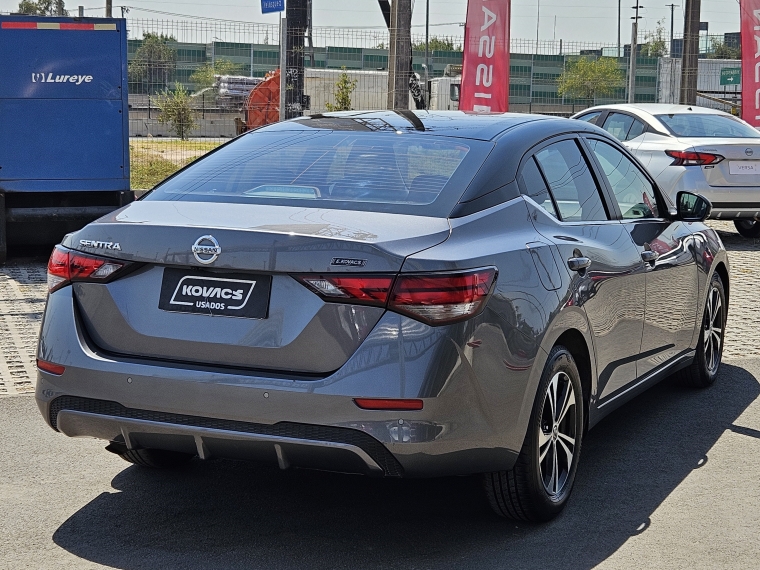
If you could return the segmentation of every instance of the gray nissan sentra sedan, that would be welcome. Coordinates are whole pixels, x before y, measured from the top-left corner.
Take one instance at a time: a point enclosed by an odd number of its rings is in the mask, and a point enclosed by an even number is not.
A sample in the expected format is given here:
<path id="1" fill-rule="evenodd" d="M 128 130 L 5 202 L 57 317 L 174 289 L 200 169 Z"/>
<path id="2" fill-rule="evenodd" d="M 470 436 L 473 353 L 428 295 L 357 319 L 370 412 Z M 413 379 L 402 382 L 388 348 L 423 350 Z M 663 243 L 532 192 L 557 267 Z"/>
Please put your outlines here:
<path id="1" fill-rule="evenodd" d="M 232 458 L 273 462 L 283 468 L 300 467 L 392 477 L 479 474 L 495 512 L 517 519 L 543 521 L 559 513 L 571 493 L 585 431 L 614 409 L 668 375 L 696 388 L 712 385 L 719 370 L 729 293 L 729 261 L 718 235 L 701 223 L 711 212 L 707 199 L 682 191 L 673 204 L 619 142 L 598 127 L 578 121 L 539 116 L 379 111 L 316 115 L 273 125 L 242 135 L 172 176 L 143 198 L 67 236 L 51 255 L 48 272 L 49 295 L 39 342 L 37 400 L 46 422 L 65 435 L 95 437 L 109 442 L 106 449 L 140 466 L 172 467 L 192 459 Z"/>

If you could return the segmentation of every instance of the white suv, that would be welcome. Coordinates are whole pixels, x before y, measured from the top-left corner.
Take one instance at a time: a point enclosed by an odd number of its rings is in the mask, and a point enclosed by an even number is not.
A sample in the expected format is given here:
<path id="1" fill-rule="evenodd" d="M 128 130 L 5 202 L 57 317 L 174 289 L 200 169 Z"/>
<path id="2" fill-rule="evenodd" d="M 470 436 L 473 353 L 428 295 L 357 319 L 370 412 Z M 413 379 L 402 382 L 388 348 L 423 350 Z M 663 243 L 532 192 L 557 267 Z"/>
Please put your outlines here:
<path id="1" fill-rule="evenodd" d="M 620 140 L 652 174 L 663 192 L 675 203 L 676 194 L 681 190 L 701 194 L 712 202 L 711 218 L 733 220 L 738 232 L 746 238 L 760 238 L 760 132 L 745 122 L 725 112 L 702 107 L 664 104 L 618 104 L 592 107 L 577 114 L 572 118 L 588 121 L 601 127 Z"/>

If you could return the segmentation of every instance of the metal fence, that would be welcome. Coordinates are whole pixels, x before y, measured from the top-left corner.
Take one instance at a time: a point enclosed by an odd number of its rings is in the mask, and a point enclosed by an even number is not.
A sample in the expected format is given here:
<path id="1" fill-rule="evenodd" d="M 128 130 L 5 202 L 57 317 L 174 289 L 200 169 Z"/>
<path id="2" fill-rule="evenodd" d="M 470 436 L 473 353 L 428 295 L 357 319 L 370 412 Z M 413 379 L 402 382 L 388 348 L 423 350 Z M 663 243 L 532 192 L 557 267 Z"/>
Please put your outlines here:
<path id="1" fill-rule="evenodd" d="M 246 99 L 252 87 L 280 67 L 280 26 L 198 18 L 178 20 L 136 18 L 127 20 L 128 34 L 131 169 L 134 188 L 148 188 L 167 175 L 243 130 L 246 120 Z M 510 107 L 512 111 L 569 115 L 595 104 L 627 101 L 630 46 L 596 42 L 541 41 L 513 38 L 511 44 Z M 333 110 L 341 89 L 349 89 L 350 107 L 356 110 L 386 108 L 389 31 L 384 28 L 339 28 L 321 27 L 312 29 L 304 40 L 304 89 L 307 103 L 305 115 Z M 445 78 L 461 66 L 463 37 L 431 35 L 429 52 L 426 59 L 424 35 L 413 34 L 412 66 L 422 85 L 431 78 L 430 90 L 438 93 L 430 108 L 457 108 L 457 103 L 449 96 L 449 83 L 459 81 Z M 613 57 L 619 70 L 616 88 L 591 97 L 562 96 L 559 79 L 579 58 Z M 637 102 L 655 102 L 662 95 L 660 57 L 678 49 L 680 39 L 667 43 L 660 33 L 640 32 L 635 85 Z M 183 126 L 169 120 L 160 107 L 178 93 L 184 93 L 191 112 Z M 700 47 L 705 54 L 726 38 L 702 36 Z M 410 98 L 410 108 L 416 107 Z"/>

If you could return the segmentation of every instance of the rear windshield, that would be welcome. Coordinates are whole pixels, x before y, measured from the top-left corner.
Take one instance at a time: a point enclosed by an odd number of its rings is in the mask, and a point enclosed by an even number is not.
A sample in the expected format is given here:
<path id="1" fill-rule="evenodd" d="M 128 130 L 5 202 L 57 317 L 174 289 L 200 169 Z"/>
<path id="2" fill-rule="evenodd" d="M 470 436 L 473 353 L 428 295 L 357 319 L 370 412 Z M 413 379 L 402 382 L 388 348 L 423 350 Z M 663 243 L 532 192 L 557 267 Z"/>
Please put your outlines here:
<path id="1" fill-rule="evenodd" d="M 687 114 L 655 115 L 676 137 L 737 138 L 760 138 L 760 132 L 743 122 L 731 116 L 714 114 Z"/>
<path id="2" fill-rule="evenodd" d="M 447 216 L 456 203 L 487 153 L 473 151 L 472 146 L 486 145 L 490 149 L 490 143 L 426 135 L 373 133 L 318 130 L 314 131 L 256 132 L 243 136 L 199 161 L 160 185 L 144 199 L 151 200 L 205 201 L 306 206 Z M 458 171 L 464 171 L 450 195 L 443 196 L 446 185 Z M 467 162 L 470 168 L 461 168 Z"/>

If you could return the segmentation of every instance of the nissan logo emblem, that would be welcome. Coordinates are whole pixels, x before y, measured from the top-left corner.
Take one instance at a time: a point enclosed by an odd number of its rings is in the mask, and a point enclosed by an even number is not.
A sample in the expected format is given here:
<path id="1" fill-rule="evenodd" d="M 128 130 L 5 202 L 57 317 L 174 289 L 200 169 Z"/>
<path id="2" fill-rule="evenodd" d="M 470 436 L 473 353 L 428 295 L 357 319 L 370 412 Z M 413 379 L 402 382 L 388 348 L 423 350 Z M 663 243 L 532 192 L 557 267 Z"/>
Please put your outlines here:
<path id="1" fill-rule="evenodd" d="M 751 148 L 747 148 L 746 150 L 745 148 L 745 155 L 748 156 L 748 157 L 753 155 L 753 150 Z"/>
<path id="2" fill-rule="evenodd" d="M 218 257 L 222 251 L 217 240 L 212 235 L 205 235 L 198 238 L 192 246 L 192 252 L 197 261 L 202 264 L 212 264 Z"/>

